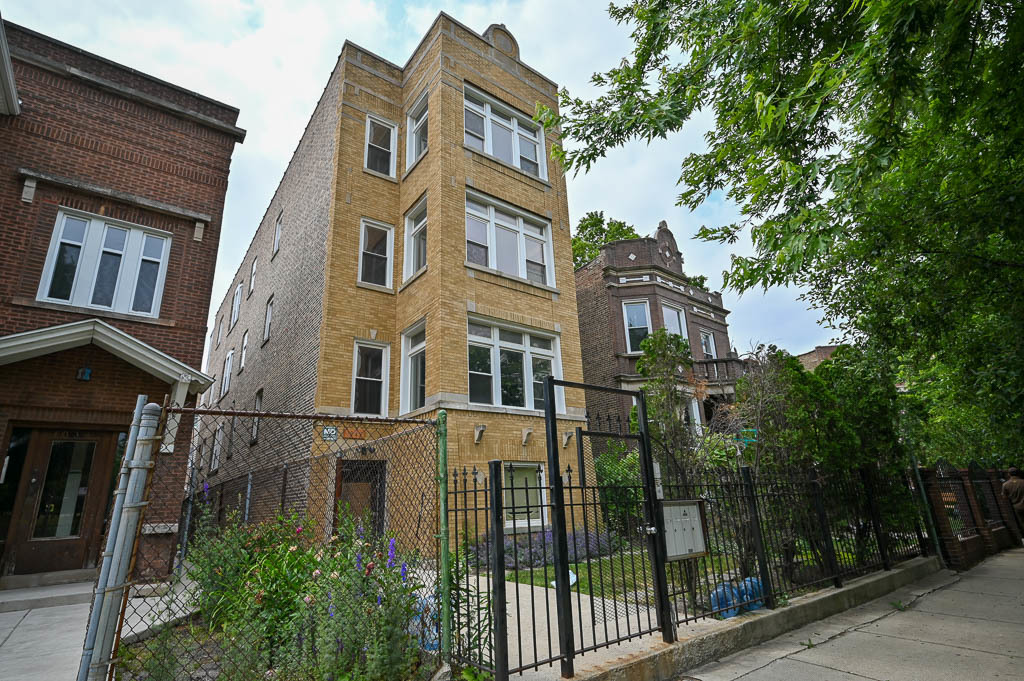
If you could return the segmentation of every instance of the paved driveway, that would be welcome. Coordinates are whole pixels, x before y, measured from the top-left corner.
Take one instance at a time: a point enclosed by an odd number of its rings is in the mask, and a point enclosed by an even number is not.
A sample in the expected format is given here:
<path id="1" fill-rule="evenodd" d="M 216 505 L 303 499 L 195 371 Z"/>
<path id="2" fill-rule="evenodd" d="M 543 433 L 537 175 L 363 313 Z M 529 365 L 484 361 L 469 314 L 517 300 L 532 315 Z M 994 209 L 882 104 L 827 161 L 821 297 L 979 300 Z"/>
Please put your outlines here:
<path id="1" fill-rule="evenodd" d="M 954 578 L 934 576 L 936 589 L 918 597 L 913 590 L 901 590 L 872 603 L 827 619 L 693 671 L 680 678 L 704 681 L 887 681 L 939 681 L 1024 680 L 1024 549 L 1015 549 L 990 558 L 975 568 Z"/>

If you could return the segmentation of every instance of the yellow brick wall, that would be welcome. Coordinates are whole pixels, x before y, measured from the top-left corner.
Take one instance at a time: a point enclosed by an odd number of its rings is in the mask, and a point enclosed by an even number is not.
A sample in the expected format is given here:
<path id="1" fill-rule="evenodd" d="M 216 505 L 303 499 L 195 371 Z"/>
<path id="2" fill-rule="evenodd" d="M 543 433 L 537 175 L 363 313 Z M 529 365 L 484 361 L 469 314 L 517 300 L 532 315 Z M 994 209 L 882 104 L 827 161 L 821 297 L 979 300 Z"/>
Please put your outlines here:
<path id="1" fill-rule="evenodd" d="M 514 60 L 496 53 L 485 41 L 441 15 L 403 70 L 347 43 L 342 53 L 344 82 L 340 93 L 335 197 L 329 232 L 324 309 L 316 408 L 346 414 L 351 404 L 354 342 L 357 337 L 390 343 L 389 416 L 400 414 L 401 332 L 425 317 L 427 338 L 427 401 L 440 394 L 468 394 L 467 314 L 470 309 L 481 315 L 559 332 L 562 375 L 569 380 L 583 380 L 565 182 L 558 165 L 548 159 L 548 182 L 542 182 L 463 146 L 463 82 L 468 82 L 526 114 L 532 114 L 538 101 L 556 107 L 556 87 Z M 553 237 L 555 292 L 465 266 L 465 194 L 468 186 L 548 219 Z M 489 459 L 546 461 L 543 419 L 532 413 L 493 413 L 448 406 L 451 466 L 485 466 Z M 394 226 L 392 293 L 356 286 L 361 217 L 369 217 Z M 365 119 L 368 111 L 399 124 L 395 181 L 364 172 Z M 427 271 L 402 287 L 405 214 L 426 192 L 428 214 Z M 406 114 L 426 89 L 430 89 L 428 151 L 407 174 L 405 166 Z M 565 398 L 570 411 L 583 412 L 583 396 L 569 392 Z M 479 445 L 473 442 L 474 426 L 482 424 L 488 427 Z M 521 442 L 524 427 L 534 431 L 526 447 Z M 570 444 L 565 454 L 575 467 L 575 447 Z M 571 430 L 578 423 L 567 420 L 562 426 Z M 553 140 L 547 135 L 548 153 Z"/>

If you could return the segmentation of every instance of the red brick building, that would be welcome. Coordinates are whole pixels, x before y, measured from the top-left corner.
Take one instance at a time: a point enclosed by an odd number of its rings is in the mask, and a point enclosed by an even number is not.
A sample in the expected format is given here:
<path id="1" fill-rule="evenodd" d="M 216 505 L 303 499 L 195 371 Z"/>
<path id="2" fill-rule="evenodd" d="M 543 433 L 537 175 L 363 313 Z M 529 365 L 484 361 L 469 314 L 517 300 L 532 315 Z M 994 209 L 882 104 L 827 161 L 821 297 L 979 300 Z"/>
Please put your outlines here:
<path id="1" fill-rule="evenodd" d="M 246 133 L 235 125 L 238 110 L 13 24 L 0 22 L 0 450 L 4 455 L 0 483 L 0 575 L 79 570 L 96 566 L 111 489 L 137 394 L 188 404 L 213 381 L 199 370 L 231 156 Z M 171 557 L 183 490 L 174 484 L 155 489 L 146 518 L 144 550 Z M 159 480 L 183 480 L 189 429 L 181 423 L 177 444 L 170 432 L 158 456 Z"/>
<path id="2" fill-rule="evenodd" d="M 723 307 L 721 293 L 707 291 L 693 283 L 683 272 L 683 258 L 666 223 L 662 221 L 654 237 L 615 241 L 603 246 L 596 258 L 575 271 L 578 311 L 584 361 L 584 380 L 591 384 L 635 390 L 643 386 L 644 380 L 635 370 L 642 340 L 659 327 L 687 338 L 694 360 L 693 369 L 686 390 L 693 395 L 686 418 L 693 423 L 708 424 L 716 403 L 734 399 L 736 381 L 743 372 L 744 363 L 731 348 L 726 317 L 730 312 Z M 588 393 L 587 407 L 591 417 L 616 418 L 627 424 L 632 403 L 630 398 Z"/>

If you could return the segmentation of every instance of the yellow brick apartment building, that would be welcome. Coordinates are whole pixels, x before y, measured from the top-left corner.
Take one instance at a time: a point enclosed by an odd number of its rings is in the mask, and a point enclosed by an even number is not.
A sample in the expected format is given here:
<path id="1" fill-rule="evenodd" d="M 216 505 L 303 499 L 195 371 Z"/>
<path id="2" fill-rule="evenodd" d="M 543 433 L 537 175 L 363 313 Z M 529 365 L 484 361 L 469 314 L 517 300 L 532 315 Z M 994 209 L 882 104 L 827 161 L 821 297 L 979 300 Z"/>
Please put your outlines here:
<path id="1" fill-rule="evenodd" d="M 346 41 L 322 96 L 215 319 L 206 373 L 217 377 L 204 402 L 209 407 L 387 417 L 434 417 L 440 409 L 448 410 L 450 466 L 484 466 L 491 458 L 546 466 L 543 380 L 548 374 L 574 381 L 583 380 L 565 177 L 550 157 L 551 135 L 531 120 L 538 103 L 556 108 L 557 85 L 521 61 L 516 40 L 502 25 L 491 25 L 481 36 L 442 12 L 403 67 Z M 585 411 L 582 396 L 558 390 L 559 431 L 582 425 Z M 516 468 L 523 477 L 537 475 L 535 465 Z M 573 444 L 562 460 L 576 462 Z"/>

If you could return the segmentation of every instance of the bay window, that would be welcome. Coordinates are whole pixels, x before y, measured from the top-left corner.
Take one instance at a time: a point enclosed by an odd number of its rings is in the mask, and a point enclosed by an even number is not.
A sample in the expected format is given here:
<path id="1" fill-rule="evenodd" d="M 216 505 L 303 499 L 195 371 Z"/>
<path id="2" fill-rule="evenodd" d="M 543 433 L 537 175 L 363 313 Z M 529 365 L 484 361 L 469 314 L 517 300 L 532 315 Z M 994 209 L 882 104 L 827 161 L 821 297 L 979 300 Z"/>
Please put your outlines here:
<path id="1" fill-rule="evenodd" d="M 407 122 L 407 153 L 406 170 L 410 167 L 427 151 L 428 129 L 428 93 L 424 93 L 409 114 Z"/>
<path id="2" fill-rule="evenodd" d="M 403 270 L 404 274 L 403 280 L 408 279 L 425 267 L 427 263 L 427 215 L 426 196 L 416 204 L 406 217 L 405 234 L 405 257 Z"/>
<path id="3" fill-rule="evenodd" d="M 640 344 L 651 332 L 650 317 L 647 301 L 628 301 L 623 303 L 623 314 L 625 325 L 627 348 L 627 353 L 637 353 L 641 352 Z"/>
<path id="4" fill-rule="evenodd" d="M 363 415 L 385 416 L 387 412 L 387 346 L 381 344 L 362 341 L 355 343 L 354 364 L 354 372 L 352 396 L 352 413 Z"/>
<path id="5" fill-rule="evenodd" d="M 491 155 L 530 174 L 543 180 L 547 179 L 546 163 L 542 163 L 544 144 L 542 128 L 525 115 L 472 87 L 466 85 L 464 97 L 464 142 L 466 146 Z"/>
<path id="6" fill-rule="evenodd" d="M 662 304 L 662 314 L 666 331 L 673 334 L 680 335 L 686 338 L 686 328 L 685 315 L 684 310 L 670 305 Z"/>
<path id="7" fill-rule="evenodd" d="M 393 123 L 368 115 L 366 121 L 366 140 L 364 163 L 366 169 L 391 177 L 395 177 L 395 142 L 397 134 L 397 127 Z"/>
<path id="8" fill-rule="evenodd" d="M 392 261 L 393 243 L 391 226 L 364 219 L 361 223 L 361 238 L 358 280 L 364 283 L 390 288 L 392 279 Z"/>
<path id="9" fill-rule="evenodd" d="M 425 342 L 426 338 L 425 325 L 421 324 L 403 335 L 402 399 L 402 413 L 416 410 L 425 406 L 425 383 L 426 363 Z"/>
<path id="10" fill-rule="evenodd" d="M 709 331 L 701 329 L 700 332 L 702 350 L 704 354 L 704 359 L 713 359 L 717 358 L 717 354 L 715 344 L 713 333 Z"/>
<path id="11" fill-rule="evenodd" d="M 543 285 L 554 286 L 554 273 L 549 264 L 553 262 L 550 223 L 507 204 L 473 193 L 467 193 L 466 204 L 466 218 L 467 262 L 497 270 L 505 274 Z"/>
<path id="12" fill-rule="evenodd" d="M 469 402 L 477 404 L 498 405 L 507 407 L 542 410 L 545 406 L 544 379 L 551 375 L 558 377 L 560 373 L 556 337 L 546 333 L 525 329 L 493 325 L 487 322 L 472 320 L 468 321 L 468 368 Z"/>
<path id="13" fill-rule="evenodd" d="M 144 316 L 158 317 L 169 257 L 171 237 L 169 233 L 98 216 L 61 209 L 58 214 L 37 295 L 38 300 Z"/>

